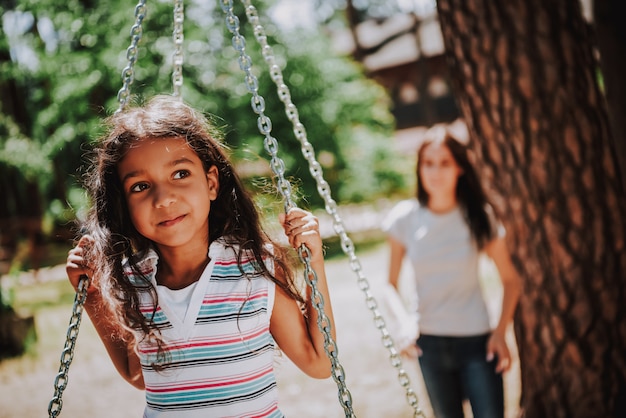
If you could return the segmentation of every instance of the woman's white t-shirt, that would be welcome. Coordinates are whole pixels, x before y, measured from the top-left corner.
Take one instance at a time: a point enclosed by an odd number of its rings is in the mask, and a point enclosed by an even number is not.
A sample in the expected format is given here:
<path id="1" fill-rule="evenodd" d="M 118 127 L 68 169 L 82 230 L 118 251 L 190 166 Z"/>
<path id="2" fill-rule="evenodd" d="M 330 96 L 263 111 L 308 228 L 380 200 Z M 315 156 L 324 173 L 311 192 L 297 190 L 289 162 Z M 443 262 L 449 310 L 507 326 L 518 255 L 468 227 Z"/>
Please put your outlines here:
<path id="1" fill-rule="evenodd" d="M 479 250 L 459 207 L 443 214 L 437 214 L 420 205 L 416 199 L 401 201 L 392 209 L 383 223 L 383 229 L 392 237 L 402 243 L 413 268 L 418 298 L 418 313 L 419 329 L 421 334 L 445 336 L 466 336 L 484 334 L 490 332 L 490 323 L 478 276 Z"/>

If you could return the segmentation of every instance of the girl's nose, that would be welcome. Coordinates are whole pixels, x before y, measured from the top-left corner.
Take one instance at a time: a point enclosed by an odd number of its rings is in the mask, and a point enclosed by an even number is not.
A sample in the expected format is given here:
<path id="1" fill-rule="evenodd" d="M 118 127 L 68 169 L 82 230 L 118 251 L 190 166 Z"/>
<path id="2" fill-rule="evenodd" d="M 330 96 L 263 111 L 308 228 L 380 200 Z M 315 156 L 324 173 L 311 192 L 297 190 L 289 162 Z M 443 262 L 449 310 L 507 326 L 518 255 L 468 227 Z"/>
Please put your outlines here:
<path id="1" fill-rule="evenodd" d="M 164 186 L 158 186 L 154 192 L 154 203 L 156 208 L 162 207 L 166 207 L 170 205 L 176 201 L 175 195 L 170 187 Z"/>

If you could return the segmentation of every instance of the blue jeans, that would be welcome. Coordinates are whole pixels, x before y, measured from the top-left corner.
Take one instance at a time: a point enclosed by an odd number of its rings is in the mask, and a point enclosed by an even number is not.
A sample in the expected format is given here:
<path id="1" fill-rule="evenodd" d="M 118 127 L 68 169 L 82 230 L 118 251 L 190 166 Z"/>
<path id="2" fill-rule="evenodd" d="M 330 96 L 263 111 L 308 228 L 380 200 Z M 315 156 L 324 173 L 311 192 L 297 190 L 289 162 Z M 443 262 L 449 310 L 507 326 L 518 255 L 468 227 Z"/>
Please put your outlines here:
<path id="1" fill-rule="evenodd" d="M 469 399 L 473 413 L 475 418 L 504 418 L 504 397 L 502 375 L 495 372 L 497 362 L 495 358 L 490 362 L 486 362 L 486 346 L 489 334 L 477 336 L 463 337 L 449 337 L 443 336 L 421 335 L 417 341 L 422 353 L 419 360 L 426 387 L 434 413 L 436 418 L 464 418 L 462 403 L 464 399 Z"/>

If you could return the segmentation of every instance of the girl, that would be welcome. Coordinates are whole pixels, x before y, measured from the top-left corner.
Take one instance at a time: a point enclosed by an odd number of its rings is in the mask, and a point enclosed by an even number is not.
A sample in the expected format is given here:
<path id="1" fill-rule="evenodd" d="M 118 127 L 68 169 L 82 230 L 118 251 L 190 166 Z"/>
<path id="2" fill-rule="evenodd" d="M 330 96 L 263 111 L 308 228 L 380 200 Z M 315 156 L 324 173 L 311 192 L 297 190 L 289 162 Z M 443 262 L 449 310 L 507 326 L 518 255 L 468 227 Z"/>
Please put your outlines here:
<path id="1" fill-rule="evenodd" d="M 176 99 L 159 95 L 140 108 L 131 108 L 108 119 L 109 132 L 97 147 L 85 182 L 93 205 L 85 225 L 88 232 L 69 253 L 66 268 L 71 283 L 76 289 L 81 274 L 91 278 L 85 307 L 118 372 L 135 387 L 146 390 L 145 417 L 283 417 L 277 405 L 277 389 L 273 370 L 274 342 L 303 371 L 316 379 L 330 376 L 331 364 L 325 353 L 323 336 L 318 330 L 317 315 L 309 296 L 301 297 L 292 275 L 286 251 L 273 243 L 261 229 L 258 212 L 215 138 L 215 133 L 203 116 Z M 293 248 L 307 245 L 331 328 L 335 328 L 323 264 L 322 243 L 316 218 L 297 207 L 278 217 Z"/>
<path id="2" fill-rule="evenodd" d="M 417 175 L 417 198 L 401 202 L 391 211 L 384 224 L 390 249 L 389 283 L 397 289 L 403 257 L 407 256 L 413 267 L 418 295 L 418 330 L 417 348 L 421 370 L 436 418 L 452 418 L 463 417 L 462 401 L 468 397 L 476 418 L 504 417 L 502 372 L 510 367 L 511 358 L 505 339 L 506 326 L 511 322 L 520 293 L 520 282 L 507 252 L 502 234 L 498 234 L 498 226 L 488 205 L 474 169 L 469 162 L 467 150 L 447 128 L 436 126 L 428 131 L 418 152 Z M 503 300 L 500 318 L 495 329 L 491 330 L 487 310 L 478 279 L 478 261 L 481 250 L 493 259 L 503 283 Z"/>

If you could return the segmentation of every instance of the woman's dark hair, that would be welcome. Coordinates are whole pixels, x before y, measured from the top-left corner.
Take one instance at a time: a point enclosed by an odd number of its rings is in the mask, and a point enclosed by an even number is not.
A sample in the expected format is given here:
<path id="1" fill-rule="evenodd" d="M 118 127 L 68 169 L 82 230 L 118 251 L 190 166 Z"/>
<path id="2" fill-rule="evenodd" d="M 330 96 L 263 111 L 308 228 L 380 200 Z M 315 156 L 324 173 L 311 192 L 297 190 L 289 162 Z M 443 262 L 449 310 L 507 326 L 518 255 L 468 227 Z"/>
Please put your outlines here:
<path id="1" fill-rule="evenodd" d="M 239 264 L 243 260 L 253 260 L 258 273 L 266 275 L 296 300 L 302 302 L 302 297 L 298 292 L 288 265 L 290 261 L 286 249 L 274 243 L 271 255 L 266 244 L 272 241 L 262 229 L 257 209 L 250 195 L 245 189 L 224 152 L 219 133 L 202 114 L 172 96 L 156 96 L 140 107 L 130 107 L 105 119 L 107 132 L 94 148 L 89 169 L 85 177 L 85 185 L 92 203 L 84 228 L 96 241 L 89 254 L 94 266 L 95 280 L 99 280 L 101 291 L 127 330 L 141 331 L 145 338 L 154 338 L 161 348 L 160 334 L 151 320 L 139 310 L 139 292 L 150 292 L 156 309 L 156 291 L 145 277 L 142 284 L 132 283 L 123 273 L 122 264 L 124 257 L 133 260 L 133 255 L 146 250 L 151 246 L 151 242 L 141 235 L 132 224 L 121 182 L 116 167 L 132 145 L 141 139 L 182 138 L 197 153 L 206 171 L 213 166 L 217 167 L 219 178 L 218 196 L 211 206 L 209 217 L 209 243 L 223 237 L 229 245 L 239 245 Z M 270 257 L 274 260 L 276 275 L 270 274 L 263 260 Z M 142 276 L 137 266 L 131 264 L 138 277 Z M 275 277 L 285 277 L 284 281 Z"/>
<path id="2" fill-rule="evenodd" d="M 419 176 L 423 152 L 430 144 L 440 144 L 448 148 L 462 172 L 459 176 L 456 187 L 456 198 L 467 222 L 471 233 L 480 249 L 494 237 L 494 227 L 490 221 L 487 198 L 481 186 L 477 173 L 470 161 L 467 147 L 459 140 L 451 130 L 442 125 L 435 125 L 426 132 L 417 154 L 417 199 L 424 206 L 428 206 L 429 194 L 421 184 Z"/>

